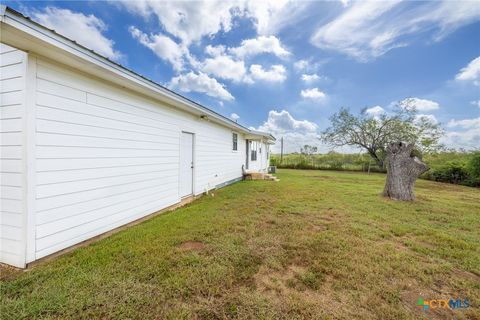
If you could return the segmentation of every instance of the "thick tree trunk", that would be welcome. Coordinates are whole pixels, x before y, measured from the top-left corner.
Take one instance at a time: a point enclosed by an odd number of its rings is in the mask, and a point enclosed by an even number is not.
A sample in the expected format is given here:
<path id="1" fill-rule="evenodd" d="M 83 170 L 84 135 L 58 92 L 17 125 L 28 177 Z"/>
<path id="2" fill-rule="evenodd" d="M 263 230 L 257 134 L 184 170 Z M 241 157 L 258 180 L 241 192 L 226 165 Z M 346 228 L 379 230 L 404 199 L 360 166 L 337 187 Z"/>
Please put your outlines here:
<path id="1" fill-rule="evenodd" d="M 411 153 L 413 149 L 413 145 L 400 142 L 392 143 L 387 147 L 387 178 L 384 190 L 383 195 L 392 199 L 399 200 L 411 201 L 415 200 L 414 190 L 413 190 L 416 179 L 423 173 L 429 170 L 428 166 L 416 157 L 412 157 Z"/>

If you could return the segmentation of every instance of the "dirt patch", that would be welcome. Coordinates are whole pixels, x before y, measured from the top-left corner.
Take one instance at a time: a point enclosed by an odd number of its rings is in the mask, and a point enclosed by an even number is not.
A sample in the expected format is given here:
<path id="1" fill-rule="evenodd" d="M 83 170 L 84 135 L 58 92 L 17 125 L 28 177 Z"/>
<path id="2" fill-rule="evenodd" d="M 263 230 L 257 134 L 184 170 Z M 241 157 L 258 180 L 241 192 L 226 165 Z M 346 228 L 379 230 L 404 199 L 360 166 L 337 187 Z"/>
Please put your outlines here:
<path id="1" fill-rule="evenodd" d="M 22 273 L 22 269 L 17 268 L 1 263 L 0 264 L 0 280 L 5 281 L 9 280 L 14 279 L 19 275 Z"/>
<path id="2" fill-rule="evenodd" d="M 377 241 L 378 245 L 383 245 L 390 246 L 398 252 L 407 252 L 411 250 L 403 243 L 402 242 L 389 239 L 383 239 L 385 240 Z"/>
<path id="3" fill-rule="evenodd" d="M 328 208 L 319 214 L 315 213 L 309 214 L 312 219 L 308 224 L 310 226 L 310 230 L 315 233 L 330 230 L 328 229 L 336 228 L 337 226 L 345 224 L 345 215 L 342 213 L 332 208 Z"/>
<path id="4" fill-rule="evenodd" d="M 312 224 L 311 225 L 311 229 L 315 232 L 319 232 L 328 230 L 328 227 L 324 225 Z"/>
<path id="5" fill-rule="evenodd" d="M 452 274 L 456 277 L 472 281 L 475 283 L 480 283 L 480 275 L 471 272 L 459 270 L 457 269 L 452 272 Z"/>
<path id="6" fill-rule="evenodd" d="M 279 298 L 288 294 L 292 289 L 293 282 L 295 282 L 296 277 L 302 273 L 305 272 L 305 268 L 296 265 L 292 265 L 282 270 L 274 270 L 262 266 L 258 272 L 254 277 L 254 281 L 258 291 L 266 293 L 270 296 Z"/>
<path id="7" fill-rule="evenodd" d="M 265 230 L 270 228 L 277 227 L 278 223 L 278 221 L 272 219 L 268 219 L 266 220 L 260 221 L 260 223 L 258 225 L 260 230 Z"/>
<path id="8" fill-rule="evenodd" d="M 315 215 L 315 222 L 317 222 L 317 224 L 327 225 L 332 224 L 344 224 L 346 219 L 344 214 L 340 211 L 338 211 L 332 208 L 328 208 L 328 209 L 323 211 L 320 216 Z"/>
<path id="9" fill-rule="evenodd" d="M 308 273 L 308 269 L 297 264 L 293 264 L 281 270 L 276 270 L 263 266 L 260 269 L 254 277 L 254 281 L 256 290 L 266 297 L 274 305 L 276 309 L 287 313 L 289 309 L 299 305 L 303 307 L 298 312 L 303 315 L 299 318 L 343 318 L 339 315 L 343 313 L 348 318 L 368 319 L 373 317 L 364 310 L 346 310 L 345 306 L 349 304 L 347 293 L 346 295 L 341 293 L 337 295 L 331 287 L 336 280 L 328 276 L 324 280 L 320 288 L 314 290 L 308 286 L 302 281 Z"/>
<path id="10" fill-rule="evenodd" d="M 325 215 L 320 216 L 321 222 L 329 224 L 339 222 L 342 220 L 342 217 L 338 214 L 334 212 L 330 212 L 330 211 Z"/>
<path id="11" fill-rule="evenodd" d="M 414 240 L 422 246 L 430 250 L 434 250 L 437 249 L 436 245 L 433 244 L 429 242 L 422 240 L 416 239 L 418 240 Z"/>
<path id="12" fill-rule="evenodd" d="M 205 246 L 202 242 L 198 241 L 186 241 L 179 245 L 178 248 L 183 251 L 199 251 L 204 249 L 205 247 Z"/>

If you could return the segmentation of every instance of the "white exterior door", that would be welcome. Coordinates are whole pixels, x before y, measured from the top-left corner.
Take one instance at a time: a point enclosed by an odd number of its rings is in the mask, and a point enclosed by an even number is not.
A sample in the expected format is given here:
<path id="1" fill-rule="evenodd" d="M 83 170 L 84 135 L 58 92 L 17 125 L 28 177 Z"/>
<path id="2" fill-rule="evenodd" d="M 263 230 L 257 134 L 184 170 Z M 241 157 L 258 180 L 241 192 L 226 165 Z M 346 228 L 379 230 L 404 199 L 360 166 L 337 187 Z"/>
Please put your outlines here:
<path id="1" fill-rule="evenodd" d="M 194 166 L 193 157 L 193 134 L 191 133 L 182 132 L 180 152 L 180 196 L 184 197 L 192 195 L 193 191 L 193 170 Z"/>

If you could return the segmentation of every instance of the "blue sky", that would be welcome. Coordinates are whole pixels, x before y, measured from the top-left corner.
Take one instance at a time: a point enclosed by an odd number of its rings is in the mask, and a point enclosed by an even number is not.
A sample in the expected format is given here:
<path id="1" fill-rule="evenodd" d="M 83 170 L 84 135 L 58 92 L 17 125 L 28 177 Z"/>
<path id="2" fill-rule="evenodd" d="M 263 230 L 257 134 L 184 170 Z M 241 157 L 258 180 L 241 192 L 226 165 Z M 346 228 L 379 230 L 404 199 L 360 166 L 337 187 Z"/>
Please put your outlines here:
<path id="1" fill-rule="evenodd" d="M 388 112 L 392 105 L 408 97 L 414 97 L 420 114 L 442 123 L 447 132 L 442 141 L 449 147 L 473 149 L 480 146 L 480 1 L 442 1 L 428 2 L 412 1 L 356 2 L 352 1 L 302 2 L 277 0 L 273 1 L 204 1 L 187 2 L 123 1 L 5 2 L 10 6 L 39 22 L 157 82 L 201 103 L 225 116 L 237 119 L 243 125 L 269 131 L 278 137 L 285 137 L 287 151 L 296 151 L 305 143 L 320 146 L 317 136 L 329 124 L 328 117 L 342 106 L 357 112 L 366 107 L 370 113 Z"/>

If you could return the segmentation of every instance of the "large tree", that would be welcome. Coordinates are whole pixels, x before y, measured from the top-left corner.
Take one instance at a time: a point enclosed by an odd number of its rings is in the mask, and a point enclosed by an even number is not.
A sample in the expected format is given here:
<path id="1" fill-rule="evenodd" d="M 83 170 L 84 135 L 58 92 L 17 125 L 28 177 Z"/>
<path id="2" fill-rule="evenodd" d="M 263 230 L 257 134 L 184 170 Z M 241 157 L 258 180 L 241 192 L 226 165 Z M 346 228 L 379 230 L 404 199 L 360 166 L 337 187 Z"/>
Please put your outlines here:
<path id="1" fill-rule="evenodd" d="M 392 142 L 387 147 L 387 177 L 383 193 L 383 195 L 392 199 L 398 200 L 413 201 L 415 198 L 413 187 L 416 180 L 421 174 L 429 170 L 428 166 L 412 153 L 414 146 L 413 144 L 406 144 L 402 142 Z"/>
<path id="2" fill-rule="evenodd" d="M 330 117 L 331 126 L 321 133 L 322 141 L 335 147 L 346 146 L 352 146 L 362 148 L 371 156 L 378 166 L 383 167 L 387 154 L 387 146 L 392 142 L 403 142 L 414 146 L 414 151 L 421 154 L 431 152 L 437 150 L 442 147 L 439 140 L 443 133 L 442 127 L 430 117 L 423 115 L 419 115 L 414 105 L 415 99 L 405 99 L 395 106 L 391 112 L 385 112 L 374 114 L 368 112 L 366 108 L 361 111 L 359 115 L 355 115 L 345 108 L 344 108 Z"/>
<path id="3" fill-rule="evenodd" d="M 417 156 L 441 148 L 439 140 L 444 131 L 431 117 L 418 115 L 413 99 L 405 99 L 395 107 L 391 113 L 384 112 L 374 115 L 365 109 L 357 116 L 353 114 L 347 109 L 343 108 L 331 117 L 331 126 L 322 133 L 322 141 L 334 146 L 353 146 L 365 149 L 381 168 L 387 159 L 387 178 L 383 194 L 388 197 L 399 200 L 414 200 L 413 186 L 419 175 L 428 170 L 428 166 Z"/>

